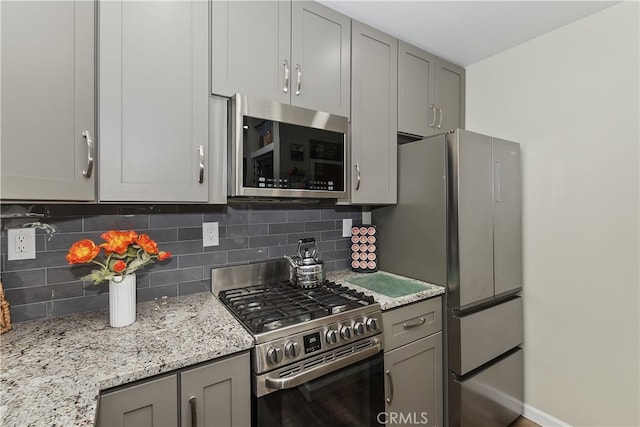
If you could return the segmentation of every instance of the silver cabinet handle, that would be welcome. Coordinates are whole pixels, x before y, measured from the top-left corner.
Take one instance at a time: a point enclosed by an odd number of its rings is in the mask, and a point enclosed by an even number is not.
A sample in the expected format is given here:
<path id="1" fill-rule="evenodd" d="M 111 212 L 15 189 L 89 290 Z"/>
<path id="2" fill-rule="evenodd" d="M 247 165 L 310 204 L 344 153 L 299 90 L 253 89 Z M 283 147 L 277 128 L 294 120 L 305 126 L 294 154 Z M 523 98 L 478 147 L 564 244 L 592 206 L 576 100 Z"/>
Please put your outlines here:
<path id="1" fill-rule="evenodd" d="M 439 112 L 440 113 L 438 125 L 436 126 L 438 129 L 442 129 L 441 128 L 443 117 L 443 111 L 441 107 L 437 107 L 437 109 Z"/>
<path id="2" fill-rule="evenodd" d="M 82 175 L 87 179 L 91 177 L 93 168 L 94 160 L 94 143 L 91 136 L 90 131 L 86 130 L 82 132 L 82 135 L 85 139 L 87 143 L 88 155 L 88 159 L 87 166 L 86 170 L 82 170 Z"/>
<path id="3" fill-rule="evenodd" d="M 299 63 L 297 63 L 295 67 L 297 72 L 297 88 L 295 93 L 298 97 L 300 95 L 301 91 L 301 85 L 302 73 L 301 68 Z"/>
<path id="4" fill-rule="evenodd" d="M 430 108 L 432 111 L 433 112 L 432 121 L 429 126 L 433 128 L 435 126 L 436 116 L 436 109 L 434 105 L 430 105 Z"/>
<path id="5" fill-rule="evenodd" d="M 193 427 L 197 427 L 197 422 L 196 401 L 196 397 L 192 395 L 189 399 L 190 410 L 191 416 L 191 426 Z"/>
<path id="6" fill-rule="evenodd" d="M 355 189 L 356 191 L 359 190 L 361 181 L 361 175 L 359 166 L 356 162 L 355 167 L 357 174 L 357 181 Z"/>
<path id="7" fill-rule="evenodd" d="M 499 162 L 495 162 L 495 194 L 495 201 L 499 203 L 500 201 L 501 203 L 501 172 L 500 174 L 501 168 L 501 163 Z"/>
<path id="8" fill-rule="evenodd" d="M 386 373 L 388 379 L 389 385 L 389 395 L 386 399 L 386 402 L 390 404 L 392 403 L 394 395 L 394 391 L 392 378 L 391 374 L 389 370 L 387 370 Z"/>
<path id="9" fill-rule="evenodd" d="M 204 180 L 204 166 L 205 168 L 204 161 L 204 152 L 203 145 L 198 146 L 199 162 L 199 176 L 198 181 L 201 185 L 202 184 Z"/>
<path id="10" fill-rule="evenodd" d="M 404 322 L 403 325 L 404 328 L 407 329 L 420 326 L 424 324 L 426 320 L 425 319 L 424 317 L 421 317 L 418 321 L 411 323 Z"/>
<path id="11" fill-rule="evenodd" d="M 287 93 L 289 89 L 289 78 L 290 72 L 288 62 L 285 58 L 283 61 L 284 71 L 284 81 L 283 92 Z"/>

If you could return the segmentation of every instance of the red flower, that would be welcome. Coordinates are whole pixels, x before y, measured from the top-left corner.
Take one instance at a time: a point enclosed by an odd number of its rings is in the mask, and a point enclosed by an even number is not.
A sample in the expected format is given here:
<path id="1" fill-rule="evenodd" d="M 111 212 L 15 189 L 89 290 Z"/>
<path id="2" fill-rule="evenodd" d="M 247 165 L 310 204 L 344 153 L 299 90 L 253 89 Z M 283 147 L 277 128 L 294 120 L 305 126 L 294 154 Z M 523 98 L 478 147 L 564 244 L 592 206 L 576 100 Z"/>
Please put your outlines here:
<path id="1" fill-rule="evenodd" d="M 84 239 L 74 243 L 70 248 L 66 258 L 70 264 L 74 264 L 85 263 L 91 262 L 98 254 L 100 250 L 100 247 L 95 245 L 94 242 L 88 239 Z"/>
<path id="2" fill-rule="evenodd" d="M 113 265 L 113 267 L 112 267 L 115 272 L 119 273 L 125 270 L 126 267 L 126 263 L 125 262 L 121 260 L 117 260 Z"/>
<path id="3" fill-rule="evenodd" d="M 149 237 L 148 235 L 144 234 L 140 234 L 135 241 L 137 245 L 138 245 L 145 251 L 150 254 L 155 254 L 158 252 L 158 248 L 156 242 Z"/>
<path id="4" fill-rule="evenodd" d="M 102 234 L 101 237 L 107 242 L 100 245 L 107 253 L 114 252 L 120 254 L 125 253 L 128 249 L 129 245 L 133 243 L 139 235 L 134 231 L 118 231 L 112 230 Z"/>
<path id="5" fill-rule="evenodd" d="M 157 256 L 159 261 L 162 261 L 167 259 L 171 257 L 173 255 L 169 252 L 163 251 L 159 251 Z"/>

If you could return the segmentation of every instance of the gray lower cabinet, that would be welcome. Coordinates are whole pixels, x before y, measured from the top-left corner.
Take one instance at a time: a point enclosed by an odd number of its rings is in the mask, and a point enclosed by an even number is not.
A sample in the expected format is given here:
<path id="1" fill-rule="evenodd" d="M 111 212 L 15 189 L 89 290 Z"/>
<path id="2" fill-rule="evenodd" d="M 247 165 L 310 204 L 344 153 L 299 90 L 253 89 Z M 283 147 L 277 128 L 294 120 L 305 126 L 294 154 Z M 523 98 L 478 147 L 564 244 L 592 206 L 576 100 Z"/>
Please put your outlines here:
<path id="1" fill-rule="evenodd" d="M 446 61 L 400 40 L 399 45 L 398 78 L 398 133 L 419 137 L 424 137 L 458 128 L 464 128 L 465 69 Z"/>
<path id="2" fill-rule="evenodd" d="M 208 202 L 208 173 L 209 115 L 209 3 L 204 1 L 114 1 L 100 2 L 99 25 L 99 151 L 100 164 L 99 195 L 101 201 L 138 202 Z"/>
<path id="3" fill-rule="evenodd" d="M 383 313 L 386 347 L 384 356 L 386 419 L 388 425 L 416 425 L 443 426 L 443 407 L 442 308 L 442 300 L 438 297 L 389 311 Z"/>
<path id="4" fill-rule="evenodd" d="M 251 400 L 249 354 L 247 352 L 194 368 L 186 368 L 174 374 L 102 394 L 100 398 L 96 427 L 134 427 L 181 426 L 187 427 L 206 426 L 249 426 L 251 422 Z"/>
<path id="5" fill-rule="evenodd" d="M 213 2 L 212 18 L 212 94 L 228 96 L 238 93 L 345 116 L 349 116 L 350 98 L 350 18 L 316 2 L 283 0 L 251 1 L 217 0 Z"/>
<path id="6" fill-rule="evenodd" d="M 3 200 L 95 201 L 94 129 L 95 99 L 94 93 L 95 58 L 95 1 L 69 1 L 2 1 L 1 7 L 1 141 L 1 196 Z"/>
<path id="7" fill-rule="evenodd" d="M 350 199 L 353 204 L 393 204 L 397 202 L 397 104 L 397 82 L 398 40 L 380 31 L 354 20 L 352 24 L 352 104 L 351 161 L 350 174 L 351 178 Z"/>

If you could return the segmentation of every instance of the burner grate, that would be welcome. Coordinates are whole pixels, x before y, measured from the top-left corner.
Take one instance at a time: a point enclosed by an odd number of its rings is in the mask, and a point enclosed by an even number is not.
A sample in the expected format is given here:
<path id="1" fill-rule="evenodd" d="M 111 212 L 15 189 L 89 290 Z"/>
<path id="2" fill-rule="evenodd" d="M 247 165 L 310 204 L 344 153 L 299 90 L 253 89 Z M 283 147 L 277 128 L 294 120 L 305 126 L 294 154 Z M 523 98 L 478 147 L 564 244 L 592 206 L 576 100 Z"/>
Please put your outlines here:
<path id="1" fill-rule="evenodd" d="M 219 295 L 220 300 L 228 307 L 245 326 L 255 333 L 259 333 L 269 331 L 346 311 L 374 303 L 374 298 L 332 282 L 326 281 L 317 287 L 309 289 L 304 289 L 287 282 L 277 282 L 221 291 Z"/>

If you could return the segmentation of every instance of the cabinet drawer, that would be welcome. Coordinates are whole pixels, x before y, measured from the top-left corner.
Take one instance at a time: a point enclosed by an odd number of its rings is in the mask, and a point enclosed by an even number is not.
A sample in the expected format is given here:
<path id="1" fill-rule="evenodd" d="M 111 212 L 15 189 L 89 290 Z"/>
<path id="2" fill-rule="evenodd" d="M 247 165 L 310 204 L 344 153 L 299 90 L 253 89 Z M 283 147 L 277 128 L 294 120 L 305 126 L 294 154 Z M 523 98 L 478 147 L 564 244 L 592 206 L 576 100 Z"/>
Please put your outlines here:
<path id="1" fill-rule="evenodd" d="M 442 330 L 442 297 L 438 297 L 389 311 L 383 313 L 383 322 L 385 337 L 385 351 L 388 351 L 416 340 L 427 336 Z"/>

